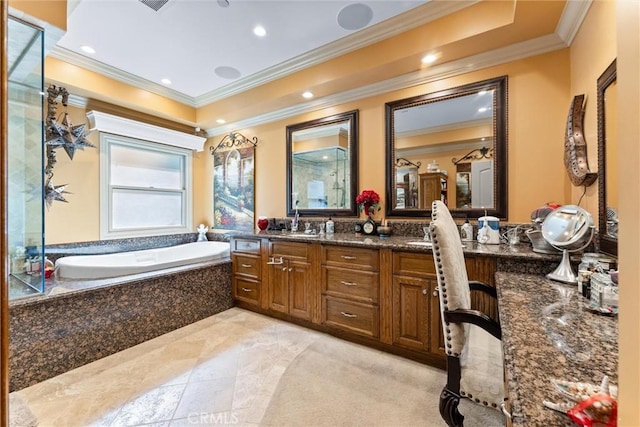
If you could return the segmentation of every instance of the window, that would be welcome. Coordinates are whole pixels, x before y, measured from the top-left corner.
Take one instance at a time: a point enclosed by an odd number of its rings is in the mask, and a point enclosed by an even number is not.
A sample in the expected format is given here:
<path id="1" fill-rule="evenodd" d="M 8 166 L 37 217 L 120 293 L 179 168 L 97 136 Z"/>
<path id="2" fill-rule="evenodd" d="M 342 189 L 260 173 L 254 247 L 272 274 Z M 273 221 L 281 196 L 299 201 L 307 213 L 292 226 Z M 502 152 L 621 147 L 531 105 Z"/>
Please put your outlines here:
<path id="1" fill-rule="evenodd" d="M 120 238 L 190 232 L 192 227 L 192 203 L 191 188 L 192 154 L 189 150 L 101 132 L 100 138 L 101 162 L 101 238 Z"/>

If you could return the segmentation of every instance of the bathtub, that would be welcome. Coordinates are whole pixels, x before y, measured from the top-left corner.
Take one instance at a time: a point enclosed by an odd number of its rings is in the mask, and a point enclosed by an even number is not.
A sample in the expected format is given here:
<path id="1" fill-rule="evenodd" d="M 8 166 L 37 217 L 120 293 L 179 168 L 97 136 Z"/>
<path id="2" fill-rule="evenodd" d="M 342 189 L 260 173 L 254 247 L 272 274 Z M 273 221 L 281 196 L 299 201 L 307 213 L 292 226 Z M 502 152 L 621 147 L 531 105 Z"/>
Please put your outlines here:
<path id="1" fill-rule="evenodd" d="M 55 274 L 57 279 L 101 279 L 141 273 L 173 267 L 226 258 L 230 256 L 230 243 L 213 241 L 190 243 L 168 247 L 127 252 L 100 255 L 70 256 L 59 258 L 55 264 Z"/>

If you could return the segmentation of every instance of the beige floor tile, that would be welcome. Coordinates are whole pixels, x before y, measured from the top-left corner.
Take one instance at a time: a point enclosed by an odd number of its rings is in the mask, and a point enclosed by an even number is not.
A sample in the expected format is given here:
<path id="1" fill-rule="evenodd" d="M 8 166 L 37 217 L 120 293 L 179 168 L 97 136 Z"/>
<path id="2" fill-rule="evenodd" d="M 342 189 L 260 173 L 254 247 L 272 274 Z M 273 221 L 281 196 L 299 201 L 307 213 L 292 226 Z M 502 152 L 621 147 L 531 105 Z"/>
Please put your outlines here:
<path id="1" fill-rule="evenodd" d="M 179 403 L 185 388 L 187 384 L 160 387 L 153 389 L 137 397 L 123 406 L 111 425 L 115 427 L 118 426 L 134 426 L 171 420 Z"/>
<path id="2" fill-rule="evenodd" d="M 193 416 L 193 414 L 210 414 L 228 411 L 231 411 L 232 407 L 235 378 L 221 378 L 213 380 L 193 382 L 186 385 L 182 398 L 174 414 L 174 418 L 183 418 Z"/>

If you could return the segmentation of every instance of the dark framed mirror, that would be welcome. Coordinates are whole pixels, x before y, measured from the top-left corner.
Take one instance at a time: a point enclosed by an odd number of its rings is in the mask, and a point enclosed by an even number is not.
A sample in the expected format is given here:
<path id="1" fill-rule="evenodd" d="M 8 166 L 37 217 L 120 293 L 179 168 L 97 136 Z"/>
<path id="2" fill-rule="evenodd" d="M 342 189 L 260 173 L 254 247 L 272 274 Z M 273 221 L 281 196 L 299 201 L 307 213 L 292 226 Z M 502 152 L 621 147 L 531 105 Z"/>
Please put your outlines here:
<path id="1" fill-rule="evenodd" d="M 432 93 L 386 103 L 386 216 L 422 217 L 431 215 L 431 203 L 435 198 L 446 202 L 453 216 L 475 218 L 488 214 L 503 219 L 507 216 L 507 76 L 494 78 Z"/>
<path id="2" fill-rule="evenodd" d="M 287 215 L 293 215 L 297 208 L 300 216 L 357 216 L 357 208 L 355 198 L 358 188 L 358 109 L 348 112 L 288 126 L 286 130 L 287 168 Z"/>
<path id="3" fill-rule="evenodd" d="M 598 127 L 598 179 L 599 183 L 598 200 L 599 219 L 598 230 L 600 251 L 617 257 L 618 225 L 618 161 L 617 112 L 616 60 L 614 60 L 597 80 L 597 105 Z"/>

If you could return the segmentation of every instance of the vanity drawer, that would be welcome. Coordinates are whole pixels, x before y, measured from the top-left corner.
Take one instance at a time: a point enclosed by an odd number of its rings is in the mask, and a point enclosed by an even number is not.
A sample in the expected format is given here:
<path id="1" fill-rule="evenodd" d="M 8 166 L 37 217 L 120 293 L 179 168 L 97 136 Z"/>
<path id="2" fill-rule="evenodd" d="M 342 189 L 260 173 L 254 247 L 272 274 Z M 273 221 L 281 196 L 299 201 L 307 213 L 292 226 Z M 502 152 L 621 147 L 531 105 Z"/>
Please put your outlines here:
<path id="1" fill-rule="evenodd" d="M 393 274 L 396 274 L 412 276 L 431 276 L 436 275 L 436 269 L 432 253 L 394 252 L 393 253 Z"/>
<path id="2" fill-rule="evenodd" d="M 379 293 L 379 274 L 376 272 L 339 268 L 341 267 L 324 266 L 322 272 L 323 291 L 327 294 L 342 297 L 353 297 L 362 299 L 368 302 L 377 302 Z"/>
<path id="3" fill-rule="evenodd" d="M 301 243 L 282 241 L 271 241 L 270 244 L 269 256 L 292 258 L 297 258 L 306 260 L 308 257 L 309 244 L 305 243 Z"/>
<path id="4" fill-rule="evenodd" d="M 234 295 L 235 299 L 249 303 L 257 305 L 260 299 L 260 282 L 258 281 L 235 276 L 233 279 L 234 291 Z"/>
<path id="5" fill-rule="evenodd" d="M 261 259 L 257 257 L 244 255 L 234 254 L 233 257 L 233 273 L 236 274 L 252 277 L 256 279 L 260 277 L 261 267 Z"/>
<path id="6" fill-rule="evenodd" d="M 324 324 L 358 334 L 377 338 L 379 335 L 379 318 L 378 307 L 368 304 L 342 300 L 334 298 L 326 295 L 323 299 Z"/>
<path id="7" fill-rule="evenodd" d="M 235 238 L 231 240 L 231 252 L 239 252 L 253 254 L 260 254 L 260 250 L 261 242 L 259 239 L 239 238 Z"/>
<path id="8" fill-rule="evenodd" d="M 375 249 L 370 249 L 336 246 L 325 246 L 322 247 L 322 263 L 328 265 L 332 265 L 350 268 L 355 268 L 366 269 L 374 271 L 378 271 L 379 267 L 379 251 Z"/>

